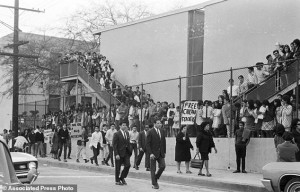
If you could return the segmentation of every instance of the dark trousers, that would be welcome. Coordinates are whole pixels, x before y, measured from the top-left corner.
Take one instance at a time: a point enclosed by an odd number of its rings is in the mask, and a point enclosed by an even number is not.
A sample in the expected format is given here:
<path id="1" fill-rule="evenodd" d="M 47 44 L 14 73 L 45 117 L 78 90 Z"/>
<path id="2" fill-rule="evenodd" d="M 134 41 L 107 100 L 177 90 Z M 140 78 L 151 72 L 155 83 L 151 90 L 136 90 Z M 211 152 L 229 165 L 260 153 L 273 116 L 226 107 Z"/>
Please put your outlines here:
<path id="1" fill-rule="evenodd" d="M 68 151 L 68 157 L 70 157 L 72 148 L 72 145 L 70 144 L 69 143 L 67 147 Z"/>
<path id="2" fill-rule="evenodd" d="M 99 144 L 98 142 L 97 147 L 96 149 L 93 145 L 92 147 L 93 151 L 93 157 L 90 158 L 93 159 L 95 162 L 95 164 L 98 164 L 98 159 L 97 159 L 100 152 L 100 142 Z"/>
<path id="3" fill-rule="evenodd" d="M 150 159 L 150 163 L 151 175 L 152 185 L 157 185 L 157 181 L 160 177 L 165 169 L 166 165 L 165 164 L 165 159 L 161 157 L 153 159 Z M 159 168 L 156 174 L 156 161 L 158 162 L 158 166 Z"/>
<path id="4" fill-rule="evenodd" d="M 134 168 L 136 166 L 137 156 L 137 144 L 135 143 L 130 143 L 131 146 L 134 153 Z"/>
<path id="5" fill-rule="evenodd" d="M 106 162 L 107 164 L 110 159 L 111 161 L 112 166 L 114 164 L 113 159 L 113 146 L 109 144 L 108 145 L 109 151 L 109 155 L 106 160 Z"/>
<path id="6" fill-rule="evenodd" d="M 122 179 L 126 178 L 127 176 L 131 165 L 130 164 L 130 157 L 131 156 L 127 155 L 124 157 L 120 157 L 120 159 L 119 160 L 115 159 L 115 181 L 118 182 Z M 121 174 L 120 176 L 121 165 L 124 164 L 124 168 L 121 173 Z"/>
<path id="7" fill-rule="evenodd" d="M 64 142 L 65 143 L 59 142 L 59 152 L 58 156 L 60 159 L 62 152 L 62 148 L 64 151 L 64 159 L 66 159 L 67 151 L 67 144 L 68 143 Z"/>
<path id="8" fill-rule="evenodd" d="M 139 154 L 136 162 L 136 166 L 139 166 L 144 155 L 145 153 L 145 168 L 150 168 L 150 154 L 146 152 L 142 151 L 139 151 Z"/>
<path id="9" fill-rule="evenodd" d="M 246 145 L 235 145 L 236 154 L 236 158 L 237 170 L 241 171 L 240 170 L 240 163 L 242 159 L 242 170 L 245 170 L 245 165 L 246 149 Z"/>

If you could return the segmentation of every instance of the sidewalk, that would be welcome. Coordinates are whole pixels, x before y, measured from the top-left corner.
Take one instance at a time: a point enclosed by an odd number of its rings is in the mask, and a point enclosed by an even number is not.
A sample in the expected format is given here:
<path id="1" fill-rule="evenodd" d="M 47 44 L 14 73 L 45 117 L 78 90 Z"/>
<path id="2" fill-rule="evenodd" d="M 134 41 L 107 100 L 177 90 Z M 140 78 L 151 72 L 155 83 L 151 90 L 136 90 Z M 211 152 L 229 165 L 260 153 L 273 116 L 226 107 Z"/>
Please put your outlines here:
<path id="1" fill-rule="evenodd" d="M 230 171 L 222 170 L 210 170 L 212 177 L 200 176 L 197 175 L 198 169 L 191 168 L 192 174 L 186 174 L 185 171 L 184 163 L 182 163 L 182 169 L 181 167 L 182 174 L 176 174 L 176 166 L 167 166 L 165 171 L 160 179 L 162 181 L 186 185 L 200 186 L 225 190 L 232 191 L 255 192 L 265 192 L 267 191 L 264 187 L 260 181 L 263 175 L 253 173 L 241 174 L 243 173 L 234 174 Z M 66 168 L 78 170 L 82 170 L 105 173 L 113 175 L 115 170 L 111 166 L 101 165 L 101 161 L 99 161 L 99 167 L 95 166 L 95 164 L 92 165 L 90 162 L 84 163 L 82 159 L 80 163 L 75 162 L 75 158 L 71 159 L 66 162 L 55 160 L 49 157 L 45 158 L 39 158 L 38 160 L 40 165 L 45 165 L 49 166 Z M 136 170 L 131 167 L 128 177 L 136 178 L 149 179 L 150 183 L 150 172 L 146 171 L 143 164 L 140 165 L 140 170 Z"/>

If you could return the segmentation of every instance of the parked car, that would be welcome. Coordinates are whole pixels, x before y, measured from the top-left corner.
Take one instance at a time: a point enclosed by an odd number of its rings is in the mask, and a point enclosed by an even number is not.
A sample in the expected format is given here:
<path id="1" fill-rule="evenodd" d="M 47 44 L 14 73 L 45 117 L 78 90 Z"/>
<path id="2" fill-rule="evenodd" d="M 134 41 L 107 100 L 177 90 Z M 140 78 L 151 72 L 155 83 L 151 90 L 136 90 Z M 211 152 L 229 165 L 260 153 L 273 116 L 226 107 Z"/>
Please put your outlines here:
<path id="1" fill-rule="evenodd" d="M 25 185 L 19 181 L 15 172 L 14 165 L 13 166 L 11 155 L 7 146 L 4 141 L 0 139 L 0 191 L 2 191 L 7 186 L 21 187 Z M 36 169 L 34 168 L 32 168 L 28 173 L 27 177 L 30 184 L 34 182 L 36 179 L 38 175 Z"/>
<path id="2" fill-rule="evenodd" d="M 11 155 L 15 171 L 18 178 L 22 183 L 30 183 L 27 176 L 28 176 L 29 171 L 33 169 L 34 168 L 37 172 L 38 166 L 38 160 L 33 156 L 29 154 L 21 152 L 11 152 Z"/>
<path id="3" fill-rule="evenodd" d="M 300 191 L 300 162 L 274 162 L 268 164 L 263 167 L 263 179 L 261 180 L 263 184 L 266 188 L 267 190 L 277 192 L 291 192 Z"/>

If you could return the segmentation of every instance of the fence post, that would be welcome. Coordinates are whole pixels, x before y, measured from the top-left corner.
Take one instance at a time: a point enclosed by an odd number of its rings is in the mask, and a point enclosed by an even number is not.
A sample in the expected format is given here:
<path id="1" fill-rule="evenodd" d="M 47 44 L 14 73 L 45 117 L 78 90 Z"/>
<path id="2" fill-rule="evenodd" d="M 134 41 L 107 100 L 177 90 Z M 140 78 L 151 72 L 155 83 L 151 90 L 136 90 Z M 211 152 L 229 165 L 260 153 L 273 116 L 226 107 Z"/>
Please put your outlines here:
<path id="1" fill-rule="evenodd" d="M 34 118 L 34 129 L 36 126 L 36 102 L 35 100 L 35 105 Z"/>
<path id="2" fill-rule="evenodd" d="M 297 66 L 296 72 L 297 70 L 296 77 L 296 118 L 299 118 L 298 114 L 299 115 L 298 109 L 299 107 L 299 68 L 300 60 L 298 57 L 297 62 L 298 62 L 296 66 Z"/>
<path id="3" fill-rule="evenodd" d="M 233 106 L 232 91 L 232 87 L 233 75 L 233 71 L 231 66 L 230 71 L 230 129 L 228 135 L 229 133 L 228 137 L 231 137 L 232 129 L 233 129 L 232 124 L 232 114 Z"/>
<path id="4" fill-rule="evenodd" d="M 180 107 L 179 116 L 179 126 L 181 129 L 181 109 L 182 111 L 181 106 L 181 76 L 179 76 L 179 109 Z"/>

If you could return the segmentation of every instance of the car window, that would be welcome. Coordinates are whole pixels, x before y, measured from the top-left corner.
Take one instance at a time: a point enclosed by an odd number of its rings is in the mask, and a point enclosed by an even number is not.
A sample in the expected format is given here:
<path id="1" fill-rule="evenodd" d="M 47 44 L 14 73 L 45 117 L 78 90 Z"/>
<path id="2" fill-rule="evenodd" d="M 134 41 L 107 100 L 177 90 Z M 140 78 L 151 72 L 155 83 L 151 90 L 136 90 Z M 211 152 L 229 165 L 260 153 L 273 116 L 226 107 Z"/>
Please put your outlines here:
<path id="1" fill-rule="evenodd" d="M 12 162 L 10 158 L 9 152 L 8 152 L 6 148 L 2 142 L 0 142 L 0 183 L 3 184 L 18 183 L 19 181 L 16 176 Z"/>

